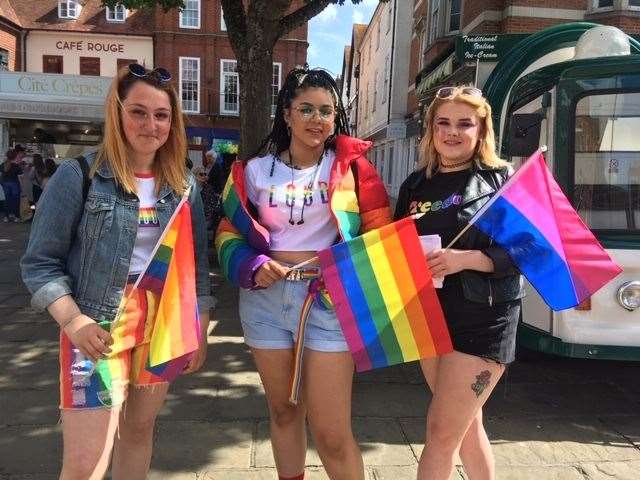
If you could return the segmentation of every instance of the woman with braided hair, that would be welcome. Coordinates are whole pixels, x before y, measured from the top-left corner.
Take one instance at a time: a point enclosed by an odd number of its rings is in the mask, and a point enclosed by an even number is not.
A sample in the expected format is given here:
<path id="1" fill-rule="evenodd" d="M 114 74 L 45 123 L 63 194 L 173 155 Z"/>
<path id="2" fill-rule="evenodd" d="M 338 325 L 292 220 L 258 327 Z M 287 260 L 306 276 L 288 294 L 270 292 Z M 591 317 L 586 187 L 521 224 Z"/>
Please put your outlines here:
<path id="1" fill-rule="evenodd" d="M 280 479 L 304 479 L 306 444 L 306 418 L 321 458 L 330 479 L 364 479 L 362 456 L 351 431 L 351 394 L 354 365 L 335 314 L 322 295 L 317 264 L 312 263 L 303 268 L 293 267 L 316 256 L 317 251 L 388 223 L 391 219 L 387 194 L 374 168 L 364 156 L 372 144 L 348 136 L 347 120 L 335 82 L 329 73 L 320 69 L 296 68 L 289 73 L 280 92 L 272 130 L 257 154 L 248 162 L 235 162 L 224 193 L 225 218 L 219 227 L 216 243 L 221 266 L 228 279 L 240 287 L 240 315 L 246 343 L 250 346 L 265 389 L 270 414 L 271 442 Z M 300 379 L 301 385 L 299 401 L 295 387 Z"/>

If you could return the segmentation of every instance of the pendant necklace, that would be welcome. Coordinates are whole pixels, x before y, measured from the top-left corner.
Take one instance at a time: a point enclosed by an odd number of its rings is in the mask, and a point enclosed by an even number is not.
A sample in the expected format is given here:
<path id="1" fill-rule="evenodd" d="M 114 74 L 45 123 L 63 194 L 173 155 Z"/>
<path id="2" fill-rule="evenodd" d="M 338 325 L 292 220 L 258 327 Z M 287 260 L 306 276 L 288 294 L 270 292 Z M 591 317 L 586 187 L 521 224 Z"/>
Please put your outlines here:
<path id="1" fill-rule="evenodd" d="M 302 200 L 303 201 L 300 218 L 296 223 L 293 218 L 293 210 L 295 202 L 294 165 L 293 157 L 289 149 L 289 164 L 291 175 L 291 182 L 289 186 L 292 192 L 291 199 L 289 225 L 300 225 L 304 224 L 304 210 L 308 197 L 312 195 L 313 193 L 312 189 L 321 164 L 324 157 L 325 152 L 323 151 L 316 164 L 311 178 L 309 182 L 305 187 Z"/>

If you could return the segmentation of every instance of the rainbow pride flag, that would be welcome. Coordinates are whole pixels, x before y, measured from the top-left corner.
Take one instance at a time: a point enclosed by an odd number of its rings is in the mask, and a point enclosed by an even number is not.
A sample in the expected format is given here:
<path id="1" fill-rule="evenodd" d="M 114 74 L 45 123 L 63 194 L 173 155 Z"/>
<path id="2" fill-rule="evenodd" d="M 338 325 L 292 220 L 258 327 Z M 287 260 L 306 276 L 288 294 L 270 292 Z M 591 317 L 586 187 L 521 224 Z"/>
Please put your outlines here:
<path id="1" fill-rule="evenodd" d="M 200 327 L 195 282 L 195 259 L 193 241 L 191 211 L 187 192 L 180 202 L 154 250 L 147 266 L 134 285 L 129 298 L 133 298 L 133 293 L 137 290 L 146 290 L 154 293 L 158 299 L 150 337 L 150 349 L 148 363 L 145 368 L 150 372 L 168 381 L 175 379 L 186 365 L 199 344 Z"/>
<path id="2" fill-rule="evenodd" d="M 413 219 L 409 217 L 318 252 L 324 282 L 334 304 L 336 313 L 358 371 L 362 371 L 449 353 L 453 348 L 442 310 L 422 250 Z"/>
<path id="3" fill-rule="evenodd" d="M 526 162 L 476 214 L 470 223 L 491 237 L 508 252 L 514 262 L 552 310 L 558 311 L 576 306 L 603 286 L 623 270 L 613 261 L 578 215 L 558 185 L 547 167 L 541 150 L 537 150 Z"/>

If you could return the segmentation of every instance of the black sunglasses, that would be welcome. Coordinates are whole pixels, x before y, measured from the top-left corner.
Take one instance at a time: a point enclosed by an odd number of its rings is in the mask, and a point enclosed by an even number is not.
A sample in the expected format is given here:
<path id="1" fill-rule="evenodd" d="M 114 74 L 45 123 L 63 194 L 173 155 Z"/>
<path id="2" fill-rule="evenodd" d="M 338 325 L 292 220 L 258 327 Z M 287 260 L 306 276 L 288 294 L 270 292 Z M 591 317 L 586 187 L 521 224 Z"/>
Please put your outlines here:
<path id="1" fill-rule="evenodd" d="M 128 65 L 129 73 L 136 77 L 141 78 L 155 78 L 158 82 L 163 83 L 169 82 L 172 78 L 171 74 L 166 68 L 159 67 L 153 70 L 148 70 L 143 66 L 137 63 L 133 63 Z"/>

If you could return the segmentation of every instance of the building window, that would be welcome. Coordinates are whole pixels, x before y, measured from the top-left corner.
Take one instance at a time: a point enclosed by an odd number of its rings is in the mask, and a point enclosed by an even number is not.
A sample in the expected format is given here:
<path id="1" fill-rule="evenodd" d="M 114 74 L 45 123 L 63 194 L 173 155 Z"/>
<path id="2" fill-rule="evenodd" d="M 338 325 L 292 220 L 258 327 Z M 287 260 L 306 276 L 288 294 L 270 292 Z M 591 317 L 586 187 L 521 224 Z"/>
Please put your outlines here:
<path id="1" fill-rule="evenodd" d="M 385 162 L 387 167 L 386 176 L 386 181 L 387 185 L 392 185 L 393 175 L 393 165 L 395 164 L 394 157 L 394 146 L 392 142 L 387 151 L 388 153 L 387 161 Z"/>
<path id="2" fill-rule="evenodd" d="M 448 32 L 456 32 L 460 30 L 461 14 L 461 0 L 451 0 L 450 3 L 449 21 Z"/>
<path id="3" fill-rule="evenodd" d="M 80 57 L 79 61 L 80 65 L 80 75 L 100 76 L 100 57 Z"/>
<path id="4" fill-rule="evenodd" d="M 119 71 L 123 68 L 127 67 L 131 64 L 139 63 L 134 59 L 117 59 L 117 71 Z"/>
<path id="5" fill-rule="evenodd" d="M 239 115 L 239 77 L 237 69 L 237 64 L 236 60 L 223 60 L 221 62 L 220 91 L 221 98 L 220 113 L 230 115 Z"/>
<path id="6" fill-rule="evenodd" d="M 381 33 L 380 30 L 381 26 L 381 22 L 379 18 L 377 22 L 376 41 L 376 50 L 378 50 L 380 46 L 380 37 Z"/>
<path id="7" fill-rule="evenodd" d="M 368 117 L 369 109 L 369 85 L 368 82 L 366 86 L 365 97 L 365 119 L 367 115 Z"/>
<path id="8" fill-rule="evenodd" d="M 278 95 L 281 87 L 281 77 L 282 63 L 273 63 L 272 89 L 272 98 L 271 115 L 274 116 L 276 111 Z"/>
<path id="9" fill-rule="evenodd" d="M 180 72 L 179 85 L 183 111 L 187 113 L 200 113 L 200 97 L 199 93 L 200 81 L 200 58 L 188 57 L 180 57 Z"/>
<path id="10" fill-rule="evenodd" d="M 106 6 L 106 17 L 107 21 L 112 22 L 125 22 L 127 15 L 127 9 L 121 4 L 116 4 L 113 8 Z"/>
<path id="11" fill-rule="evenodd" d="M 81 7 L 77 0 L 59 0 L 58 5 L 58 17 L 62 19 L 77 19 L 80 13 Z"/>
<path id="12" fill-rule="evenodd" d="M 424 66 L 424 58 L 427 45 L 427 41 L 428 37 L 427 32 L 426 30 L 423 30 L 420 35 L 419 42 L 419 70 L 422 70 Z"/>
<path id="13" fill-rule="evenodd" d="M 390 31 L 392 23 L 393 12 L 393 8 L 392 6 L 393 2 L 389 2 L 388 6 L 387 19 L 387 33 Z"/>
<path id="14" fill-rule="evenodd" d="M 48 73 L 63 74 L 63 57 L 61 56 L 43 55 L 43 73 Z"/>
<path id="15" fill-rule="evenodd" d="M 220 27 L 221 31 L 225 31 L 227 30 L 226 23 L 224 17 L 224 13 L 222 8 L 221 6 L 220 13 Z"/>
<path id="16" fill-rule="evenodd" d="M 374 74 L 373 98 L 372 103 L 372 111 L 374 112 L 376 111 L 378 83 L 378 71 L 376 70 Z"/>
<path id="17" fill-rule="evenodd" d="M 185 0 L 184 2 L 185 8 L 181 9 L 179 14 L 180 20 L 180 28 L 200 29 L 200 0 Z"/>
<path id="18" fill-rule="evenodd" d="M 594 9 L 605 8 L 609 8 L 613 7 L 613 0 L 594 0 L 593 3 L 593 7 Z"/>
<path id="19" fill-rule="evenodd" d="M 628 0 L 629 6 L 631 7 L 635 7 L 632 9 L 640 8 L 640 0 Z"/>
<path id="20" fill-rule="evenodd" d="M 384 84 L 382 94 L 382 99 L 381 101 L 383 104 L 386 103 L 387 94 L 388 90 L 389 70 L 389 56 L 387 55 L 385 59 L 384 76 L 384 81 L 383 79 Z"/>
<path id="21" fill-rule="evenodd" d="M 9 70 L 9 51 L 5 49 L 0 48 L 0 71 L 5 71 Z"/>
<path id="22" fill-rule="evenodd" d="M 429 28 L 429 43 L 433 43 L 438 36 L 439 10 L 440 12 L 440 0 L 433 0 L 431 9 L 432 8 L 430 17 Z"/>

